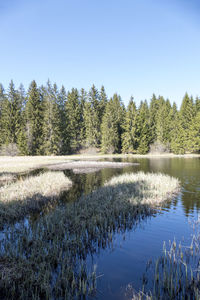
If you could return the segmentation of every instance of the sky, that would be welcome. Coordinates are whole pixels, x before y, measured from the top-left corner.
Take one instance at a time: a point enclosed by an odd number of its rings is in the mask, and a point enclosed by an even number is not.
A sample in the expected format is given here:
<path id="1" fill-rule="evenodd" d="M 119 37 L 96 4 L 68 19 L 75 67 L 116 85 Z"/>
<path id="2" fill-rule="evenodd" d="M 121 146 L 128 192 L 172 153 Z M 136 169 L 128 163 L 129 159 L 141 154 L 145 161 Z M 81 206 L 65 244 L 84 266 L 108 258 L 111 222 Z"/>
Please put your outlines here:
<path id="1" fill-rule="evenodd" d="M 200 0 L 28 0 L 0 0 L 0 81 L 6 90 L 12 78 L 17 88 L 22 82 L 26 89 L 34 78 L 39 85 L 46 83 L 48 79 L 57 83 L 59 88 L 63 84 L 68 91 L 72 87 L 89 89 L 94 84 L 99 89 L 103 84 L 109 97 L 116 92 L 120 94 L 124 103 L 127 104 L 132 95 L 138 105 L 141 100 L 149 100 L 153 93 L 169 98 L 171 102 L 175 101 L 179 106 L 186 91 L 195 97 L 200 94 Z"/>

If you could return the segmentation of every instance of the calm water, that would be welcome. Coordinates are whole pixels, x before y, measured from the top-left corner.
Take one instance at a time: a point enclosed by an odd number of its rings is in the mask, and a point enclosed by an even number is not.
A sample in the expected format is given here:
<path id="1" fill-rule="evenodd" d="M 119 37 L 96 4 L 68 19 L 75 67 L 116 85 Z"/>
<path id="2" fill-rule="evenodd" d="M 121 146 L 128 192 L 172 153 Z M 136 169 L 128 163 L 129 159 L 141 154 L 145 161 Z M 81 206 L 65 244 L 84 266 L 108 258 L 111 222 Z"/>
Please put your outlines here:
<path id="1" fill-rule="evenodd" d="M 88 265 L 95 264 L 97 267 L 97 290 L 96 299 L 107 300 L 129 299 L 125 292 L 126 288 L 130 283 L 137 292 L 142 286 L 142 276 L 145 272 L 147 263 L 150 259 L 154 260 L 160 256 L 162 252 L 163 242 L 175 239 L 178 241 L 183 241 L 183 244 L 188 245 L 192 231 L 189 221 L 191 221 L 198 218 L 198 214 L 200 210 L 200 158 L 156 158 L 146 159 L 117 159 L 117 161 L 137 162 L 140 165 L 128 167 L 121 169 L 104 169 L 95 173 L 76 175 L 71 171 L 67 170 L 63 172 L 73 180 L 73 187 L 67 192 L 63 193 L 60 201 L 65 202 L 76 201 L 82 193 L 86 194 L 90 192 L 95 188 L 101 185 L 112 177 L 122 173 L 143 171 L 146 172 L 161 172 L 178 178 L 181 183 L 181 191 L 176 198 L 166 204 L 160 212 L 151 217 L 145 219 L 131 230 L 124 233 L 115 234 L 112 248 L 101 250 L 99 254 L 88 258 Z M 32 216 L 30 221 L 37 221 L 38 216 Z"/>
<path id="2" fill-rule="evenodd" d="M 105 169 L 96 173 L 80 175 L 76 175 L 66 170 L 65 174 L 71 177 L 74 182 L 74 187 L 63 196 L 66 201 L 74 201 L 74 199 L 79 197 L 81 193 L 88 193 L 96 187 L 100 186 L 107 180 L 113 176 L 127 172 L 135 172 L 139 171 L 150 172 L 161 172 L 178 178 L 181 182 L 181 191 L 177 197 L 165 205 L 161 212 L 145 220 L 132 230 L 124 234 L 116 234 L 114 240 L 112 249 L 102 250 L 98 255 L 93 257 L 92 263 L 97 265 L 97 292 L 96 299 L 128 299 L 125 295 L 125 290 L 128 284 L 131 284 L 136 291 L 142 287 L 142 276 L 146 269 L 147 262 L 151 259 L 155 260 L 162 252 L 163 242 L 175 239 L 181 241 L 186 245 L 188 244 L 193 230 L 188 222 L 197 219 L 200 208 L 200 158 L 153 158 L 151 159 L 124 159 L 119 161 L 139 162 L 139 166 L 133 166 L 122 169 Z M 87 260 L 91 263 L 90 259 Z"/>

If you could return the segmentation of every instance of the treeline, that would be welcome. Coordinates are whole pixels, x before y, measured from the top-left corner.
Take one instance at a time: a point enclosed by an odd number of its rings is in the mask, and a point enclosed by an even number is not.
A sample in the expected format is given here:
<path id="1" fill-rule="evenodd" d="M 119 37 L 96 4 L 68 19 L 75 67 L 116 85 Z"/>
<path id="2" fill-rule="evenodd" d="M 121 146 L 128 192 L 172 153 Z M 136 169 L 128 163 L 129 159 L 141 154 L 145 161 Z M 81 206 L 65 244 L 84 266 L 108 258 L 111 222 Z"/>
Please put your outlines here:
<path id="1" fill-rule="evenodd" d="M 195 100 L 186 93 L 181 104 L 180 110 L 178 110 L 176 104 L 171 105 L 169 99 L 165 100 L 162 96 L 156 97 L 154 94 L 149 104 L 145 101 L 141 101 L 138 109 L 132 97 L 126 109 L 119 94 L 114 94 L 112 98 L 108 99 L 103 85 L 100 91 L 93 85 L 88 93 L 82 88 L 79 92 L 75 87 L 70 91 L 66 92 L 64 86 L 59 90 L 56 84 L 52 85 L 49 80 L 45 86 L 38 87 L 35 81 L 32 81 L 27 92 L 25 90 L 21 84 L 17 90 L 11 80 L 7 93 L 0 83 L 0 143 L 1 153 L 8 154 L 6 149 L 9 149 L 10 145 L 21 155 L 60 155 L 76 153 L 82 149 L 87 149 L 91 147 L 99 148 L 104 153 L 133 153 L 144 154 L 150 151 L 166 151 L 180 154 L 196 152 L 200 152 L 200 98 L 196 98 Z"/>

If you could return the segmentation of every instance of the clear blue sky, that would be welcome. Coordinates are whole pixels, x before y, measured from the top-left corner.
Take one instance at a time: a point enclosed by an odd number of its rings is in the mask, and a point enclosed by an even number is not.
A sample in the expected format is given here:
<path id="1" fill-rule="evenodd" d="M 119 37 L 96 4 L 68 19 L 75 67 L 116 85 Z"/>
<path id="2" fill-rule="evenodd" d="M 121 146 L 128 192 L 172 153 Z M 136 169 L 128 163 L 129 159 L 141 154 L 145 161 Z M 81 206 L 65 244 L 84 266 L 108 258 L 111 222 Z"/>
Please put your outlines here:
<path id="1" fill-rule="evenodd" d="M 126 105 L 132 94 L 138 104 L 140 100 L 149 99 L 153 93 L 160 94 L 179 104 L 186 90 L 194 96 L 200 95 L 200 0 L 188 0 L 27 0 L 0 0 L 0 80 L 7 89 L 9 81 L 13 78 L 16 88 L 22 82 L 26 88 L 34 78 L 38 84 L 45 84 L 48 78 L 53 82 L 55 81 L 60 88 L 63 83 L 68 90 L 73 87 L 89 89 L 93 83 L 99 88 L 104 85 L 110 98 L 115 91 L 119 93 Z"/>

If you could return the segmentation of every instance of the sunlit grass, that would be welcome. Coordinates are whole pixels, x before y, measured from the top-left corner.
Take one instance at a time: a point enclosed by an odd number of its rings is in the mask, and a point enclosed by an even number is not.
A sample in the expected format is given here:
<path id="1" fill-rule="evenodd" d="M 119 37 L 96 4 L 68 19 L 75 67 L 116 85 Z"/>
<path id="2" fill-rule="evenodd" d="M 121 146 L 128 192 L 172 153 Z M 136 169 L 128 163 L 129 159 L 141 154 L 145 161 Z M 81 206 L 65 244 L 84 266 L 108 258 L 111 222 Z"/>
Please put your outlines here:
<path id="1" fill-rule="evenodd" d="M 0 224 L 1 226 L 6 222 L 19 219 L 27 214 L 27 213 L 40 210 L 41 206 L 45 204 L 45 203 L 58 197 L 60 193 L 64 190 L 68 189 L 73 183 L 61 172 L 47 172 L 36 176 L 32 176 L 28 177 L 23 180 L 18 180 L 17 182 L 4 186 L 0 188 Z"/>

